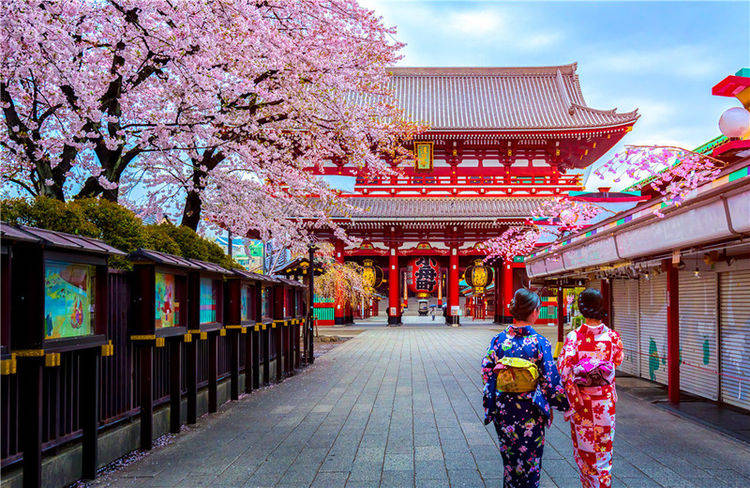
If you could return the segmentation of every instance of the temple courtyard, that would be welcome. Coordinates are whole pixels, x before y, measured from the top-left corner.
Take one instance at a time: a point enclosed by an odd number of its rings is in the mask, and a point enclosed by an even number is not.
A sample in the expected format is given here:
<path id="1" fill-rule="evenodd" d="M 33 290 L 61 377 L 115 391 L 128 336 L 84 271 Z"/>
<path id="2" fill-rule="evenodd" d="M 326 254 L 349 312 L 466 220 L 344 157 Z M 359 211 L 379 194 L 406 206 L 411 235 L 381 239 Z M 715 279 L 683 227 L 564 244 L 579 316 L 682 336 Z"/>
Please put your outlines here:
<path id="1" fill-rule="evenodd" d="M 207 417 L 168 444 L 117 471 L 103 475 L 92 486 L 185 487 L 462 487 L 502 487 L 502 464 L 493 427 L 482 424 L 480 357 L 497 329 L 486 325 L 469 325 L 459 328 L 415 324 L 397 328 L 365 325 L 360 333 L 317 359 L 314 365 L 277 385 L 257 391 L 225 406 L 219 414 Z M 750 487 L 750 446 L 655 406 L 636 393 L 641 380 L 623 377 L 620 381 L 613 475 L 615 487 Z M 568 426 L 558 414 L 547 432 L 542 481 L 542 487 L 580 487 L 572 453 Z"/>

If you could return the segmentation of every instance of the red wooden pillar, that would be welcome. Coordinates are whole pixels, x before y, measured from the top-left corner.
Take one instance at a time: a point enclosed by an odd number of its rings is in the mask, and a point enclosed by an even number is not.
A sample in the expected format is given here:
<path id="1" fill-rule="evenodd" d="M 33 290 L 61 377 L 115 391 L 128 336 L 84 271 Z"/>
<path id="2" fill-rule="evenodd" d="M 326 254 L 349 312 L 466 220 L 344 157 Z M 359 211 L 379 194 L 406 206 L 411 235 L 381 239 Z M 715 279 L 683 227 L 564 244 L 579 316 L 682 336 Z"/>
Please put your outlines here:
<path id="1" fill-rule="evenodd" d="M 448 281 L 448 324 L 456 326 L 460 324 L 459 307 L 459 273 L 458 250 L 455 243 L 451 243 L 449 260 Z"/>
<path id="2" fill-rule="evenodd" d="M 563 287 L 558 285 L 557 292 L 557 342 L 564 342 L 564 316 L 563 309 L 564 311 L 563 302 Z"/>
<path id="3" fill-rule="evenodd" d="M 337 298 L 334 305 L 334 321 L 335 325 L 341 325 L 345 324 L 346 306 L 344 302 Z M 343 264 L 344 260 L 344 248 L 343 241 L 336 240 L 334 244 L 334 250 L 335 258 L 337 262 Z"/>
<path id="4" fill-rule="evenodd" d="M 667 358 L 668 380 L 668 398 L 670 402 L 674 404 L 679 403 L 680 397 L 680 376 L 679 353 L 679 293 L 678 270 L 671 262 L 671 260 L 665 260 L 662 265 L 667 274 Z"/>
<path id="5" fill-rule="evenodd" d="M 502 273 L 503 277 L 502 281 L 503 289 L 503 323 L 511 324 L 513 320 L 508 307 L 513 297 L 514 292 L 513 285 L 513 265 L 512 261 L 504 261 L 502 267 Z"/>
<path id="6" fill-rule="evenodd" d="M 388 282 L 389 290 L 388 325 L 401 325 L 400 302 L 400 294 L 399 292 L 400 278 L 398 258 L 398 248 L 393 244 L 390 249 L 389 258 Z"/>
<path id="7" fill-rule="evenodd" d="M 443 282 L 443 275 L 442 268 L 440 265 L 438 273 L 438 279 L 437 302 L 437 307 L 441 309 L 442 309 L 443 301 L 443 290 L 442 286 Z"/>
<path id="8" fill-rule="evenodd" d="M 498 324 L 502 323 L 503 309 L 504 303 L 502 297 L 502 285 L 503 281 L 502 270 L 502 265 L 495 264 L 493 269 L 494 281 L 494 299 L 495 307 L 493 319 L 493 322 Z"/>
<path id="9" fill-rule="evenodd" d="M 611 301 L 611 297 L 610 284 L 607 278 L 601 280 L 601 284 L 600 288 L 601 290 L 603 307 L 606 314 L 604 319 L 610 328 L 614 327 L 613 326 L 612 314 Z"/>

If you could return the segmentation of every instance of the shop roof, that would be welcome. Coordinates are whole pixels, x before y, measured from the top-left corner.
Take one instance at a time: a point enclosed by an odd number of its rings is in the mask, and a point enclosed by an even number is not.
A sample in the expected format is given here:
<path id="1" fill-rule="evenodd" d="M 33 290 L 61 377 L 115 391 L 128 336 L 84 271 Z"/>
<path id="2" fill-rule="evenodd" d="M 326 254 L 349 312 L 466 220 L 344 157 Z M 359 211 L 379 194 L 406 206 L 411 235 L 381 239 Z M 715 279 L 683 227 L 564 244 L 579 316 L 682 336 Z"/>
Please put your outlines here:
<path id="1" fill-rule="evenodd" d="M 2 238 L 21 242 L 36 243 L 42 245 L 47 248 L 62 249 L 104 255 L 124 255 L 125 253 L 97 239 L 61 232 L 21 225 L 13 226 L 2 222 L 0 229 Z"/>
<path id="2" fill-rule="evenodd" d="M 128 259 L 132 261 L 147 261 L 157 264 L 196 270 L 201 269 L 199 265 L 189 259 L 174 255 L 148 249 L 139 249 L 128 255 Z"/>

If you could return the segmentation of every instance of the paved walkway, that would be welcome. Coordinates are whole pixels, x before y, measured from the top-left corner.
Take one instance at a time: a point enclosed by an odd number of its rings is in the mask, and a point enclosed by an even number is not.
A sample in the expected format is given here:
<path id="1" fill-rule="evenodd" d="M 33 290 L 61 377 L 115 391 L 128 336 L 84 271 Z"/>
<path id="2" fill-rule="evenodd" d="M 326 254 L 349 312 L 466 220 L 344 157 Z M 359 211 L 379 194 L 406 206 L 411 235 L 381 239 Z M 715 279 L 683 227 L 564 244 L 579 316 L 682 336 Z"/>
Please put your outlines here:
<path id="1" fill-rule="evenodd" d="M 200 427 L 180 435 L 176 441 L 97 483 L 102 486 L 259 487 L 502 487 L 502 466 L 493 429 L 486 429 L 481 422 L 481 378 L 478 371 L 479 360 L 494 332 L 487 328 L 405 327 L 368 329 L 317 360 L 313 367 L 274 387 L 259 391 L 200 422 Z M 620 395 L 614 464 L 615 487 L 750 487 L 750 447 L 659 409 L 622 391 Z M 559 415 L 548 432 L 543 464 L 542 487 L 580 487 L 572 457 L 569 430 Z"/>

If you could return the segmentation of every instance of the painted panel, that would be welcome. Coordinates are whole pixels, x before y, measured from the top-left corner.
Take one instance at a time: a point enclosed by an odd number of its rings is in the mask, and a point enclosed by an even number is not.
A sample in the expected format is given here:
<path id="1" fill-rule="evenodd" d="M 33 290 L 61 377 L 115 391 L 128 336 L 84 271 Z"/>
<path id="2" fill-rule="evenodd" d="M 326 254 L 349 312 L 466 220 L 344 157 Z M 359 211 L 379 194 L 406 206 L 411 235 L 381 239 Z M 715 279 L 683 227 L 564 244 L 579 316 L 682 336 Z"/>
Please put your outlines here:
<path id="1" fill-rule="evenodd" d="M 616 237 L 622 258 L 634 257 L 656 252 L 693 245 L 720 238 L 731 236 L 727 226 L 725 210 L 721 201 L 717 201 L 702 207 L 688 211 L 672 217 L 668 216 L 655 222 L 633 230 L 625 231 Z"/>
<path id="2" fill-rule="evenodd" d="M 240 293 L 241 297 L 241 321 L 250 321 L 250 287 L 247 285 L 242 285 Z"/>
<path id="3" fill-rule="evenodd" d="M 217 318 L 218 288 L 215 284 L 212 278 L 200 278 L 200 316 L 199 320 L 201 324 L 216 322 Z"/>
<path id="4" fill-rule="evenodd" d="M 541 276 L 547 274 L 547 271 L 544 258 L 539 260 L 526 264 L 528 275 L 533 278 L 534 277 Z"/>
<path id="5" fill-rule="evenodd" d="M 611 262 L 617 260 L 617 254 L 613 237 L 610 237 L 564 252 L 565 269 L 568 270 Z"/>
<path id="6" fill-rule="evenodd" d="M 51 260 L 45 260 L 45 297 L 44 301 L 45 325 L 45 339 L 52 339 L 76 337 L 94 334 L 93 323 L 94 325 L 96 266 Z"/>
<path id="7" fill-rule="evenodd" d="M 172 274 L 157 272 L 155 274 L 155 329 L 171 327 L 179 325 L 179 303 L 177 299 L 175 281 L 175 276 Z"/>
<path id="8" fill-rule="evenodd" d="M 746 192 L 727 198 L 727 203 L 728 205 L 733 228 L 738 232 L 750 232 L 750 191 L 746 191 Z"/>

